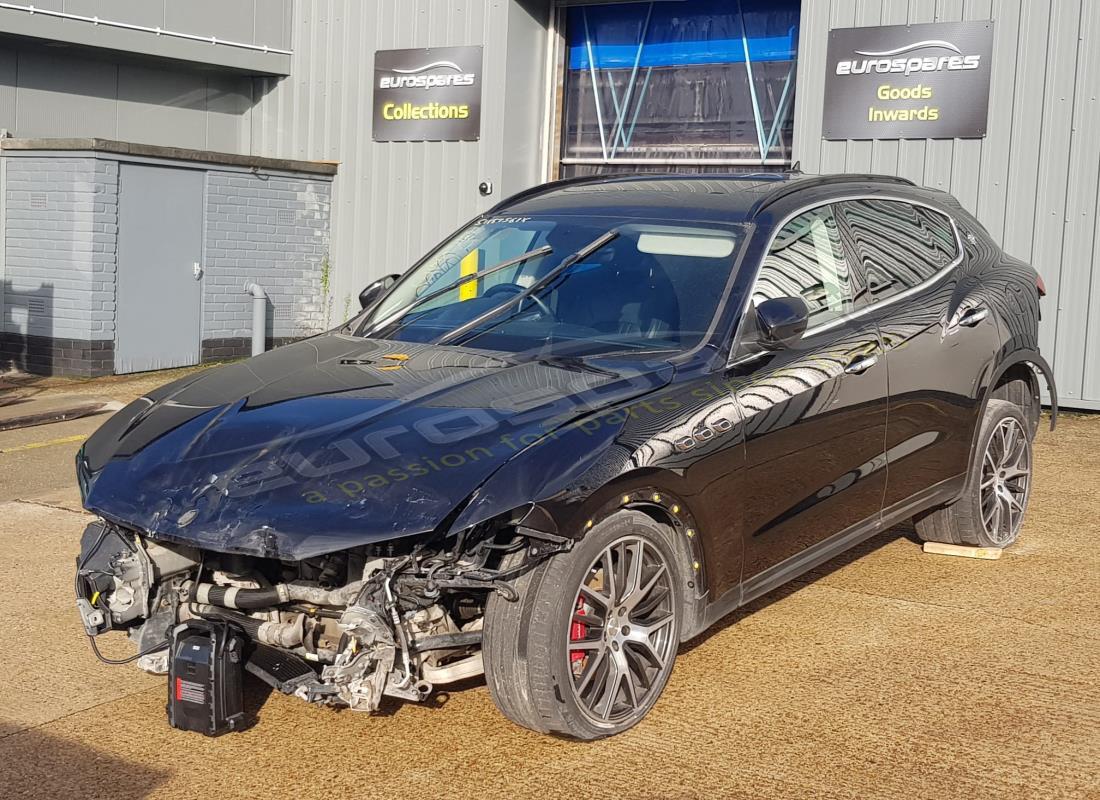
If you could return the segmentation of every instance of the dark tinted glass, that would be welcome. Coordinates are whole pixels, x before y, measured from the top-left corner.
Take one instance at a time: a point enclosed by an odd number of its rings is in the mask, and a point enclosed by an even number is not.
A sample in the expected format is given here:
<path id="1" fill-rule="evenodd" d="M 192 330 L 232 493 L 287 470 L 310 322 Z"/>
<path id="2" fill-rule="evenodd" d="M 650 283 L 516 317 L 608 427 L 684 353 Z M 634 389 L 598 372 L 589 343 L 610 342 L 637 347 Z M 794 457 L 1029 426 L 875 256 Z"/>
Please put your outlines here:
<path id="1" fill-rule="evenodd" d="M 950 221 L 945 215 L 927 208 L 899 201 L 868 199 L 842 203 L 842 209 L 852 234 L 855 249 L 872 293 L 879 298 L 889 296 L 925 282 L 956 259 L 958 252 L 957 240 Z"/>
<path id="2" fill-rule="evenodd" d="M 549 215 L 516 217 L 502 216 L 480 218 L 451 238 L 401 279 L 378 305 L 351 322 L 349 330 L 398 341 L 433 342 L 499 308 L 497 312 L 452 343 L 468 347 L 513 352 L 554 350 L 575 355 L 631 350 L 688 350 L 705 336 L 722 299 L 744 232 L 740 226 L 711 224 L 701 227 L 675 222 L 640 222 L 630 219 Z M 547 245 L 553 251 L 453 287 L 458 278 L 491 269 L 497 264 Z M 545 283 L 540 283 L 573 253 L 584 249 L 611 230 L 616 236 Z M 537 287 L 527 300 L 508 306 L 506 302 L 532 287 Z"/>
<path id="3" fill-rule="evenodd" d="M 822 324 L 852 311 L 852 290 L 850 274 L 833 213 L 830 207 L 822 207 L 803 214 L 791 220 L 778 232 L 761 268 L 753 292 L 753 302 L 757 305 L 765 300 L 788 296 L 802 297 L 810 311 L 810 326 Z"/>
<path id="4" fill-rule="evenodd" d="M 563 176 L 612 171 L 634 171 L 650 162 L 667 172 L 669 162 L 689 160 L 677 169 L 708 169 L 707 161 L 726 162 L 737 159 L 791 159 L 795 93 L 796 56 L 800 6 L 797 0 L 679 0 L 672 2 L 569 4 L 564 31 L 567 43 L 561 146 Z"/>

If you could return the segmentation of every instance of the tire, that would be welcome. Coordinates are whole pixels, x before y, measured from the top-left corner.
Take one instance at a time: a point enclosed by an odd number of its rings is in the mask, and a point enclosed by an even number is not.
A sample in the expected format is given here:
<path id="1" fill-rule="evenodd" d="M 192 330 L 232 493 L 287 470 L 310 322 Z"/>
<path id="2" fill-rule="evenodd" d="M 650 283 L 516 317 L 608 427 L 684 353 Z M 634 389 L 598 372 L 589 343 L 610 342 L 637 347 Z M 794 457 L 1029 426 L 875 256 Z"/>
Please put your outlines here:
<path id="1" fill-rule="evenodd" d="M 990 399 L 985 410 L 964 493 L 950 505 L 935 509 L 915 519 L 915 528 L 920 538 L 925 541 L 993 548 L 1004 548 L 1016 542 L 1025 516 L 1032 480 L 1032 422 L 1018 405 L 1005 400 Z"/>
<path id="2" fill-rule="evenodd" d="M 568 552 L 558 554 L 512 582 L 519 601 L 508 601 L 495 592 L 488 600 L 484 622 L 483 647 L 486 681 L 495 704 L 511 721 L 533 730 L 588 740 L 619 733 L 638 723 L 652 707 L 668 682 L 678 646 L 682 614 L 683 565 L 676 559 L 669 530 L 641 512 L 622 511 L 601 522 Z"/>
<path id="3" fill-rule="evenodd" d="M 1031 437 L 1033 441 L 1039 428 L 1041 407 L 1037 385 L 1021 378 L 1017 378 L 1008 381 L 995 388 L 991 396 L 993 398 L 1008 401 L 1022 409 L 1026 418 L 1029 420 Z"/>

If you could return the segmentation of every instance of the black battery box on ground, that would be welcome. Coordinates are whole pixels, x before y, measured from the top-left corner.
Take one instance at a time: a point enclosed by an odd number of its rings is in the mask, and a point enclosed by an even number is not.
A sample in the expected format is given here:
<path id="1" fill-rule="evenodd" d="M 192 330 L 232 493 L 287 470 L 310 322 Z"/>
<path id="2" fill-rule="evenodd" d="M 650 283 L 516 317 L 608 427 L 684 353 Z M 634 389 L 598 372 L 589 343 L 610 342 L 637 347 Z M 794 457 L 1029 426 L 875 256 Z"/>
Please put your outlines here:
<path id="1" fill-rule="evenodd" d="M 173 727 L 214 736 L 241 728 L 244 722 L 242 681 L 247 639 L 242 631 L 228 623 L 219 621 L 191 620 L 173 629 L 169 668 L 168 719 Z"/>

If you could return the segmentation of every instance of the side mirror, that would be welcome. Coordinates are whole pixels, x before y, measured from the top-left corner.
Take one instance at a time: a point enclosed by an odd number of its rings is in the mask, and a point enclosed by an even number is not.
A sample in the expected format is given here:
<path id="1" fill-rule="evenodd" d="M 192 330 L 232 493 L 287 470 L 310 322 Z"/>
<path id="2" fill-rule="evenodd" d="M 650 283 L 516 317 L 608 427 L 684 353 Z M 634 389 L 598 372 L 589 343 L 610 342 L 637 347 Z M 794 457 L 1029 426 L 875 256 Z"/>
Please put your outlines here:
<path id="1" fill-rule="evenodd" d="M 400 276 L 397 274 L 390 274 L 373 282 L 361 291 L 359 295 L 359 299 L 362 309 L 368 308 L 380 299 L 383 295 L 396 281 Z"/>
<path id="2" fill-rule="evenodd" d="M 760 346 L 767 350 L 778 350 L 796 343 L 802 336 L 808 326 L 809 309 L 804 300 L 798 297 L 783 297 L 767 300 L 755 307 Z"/>

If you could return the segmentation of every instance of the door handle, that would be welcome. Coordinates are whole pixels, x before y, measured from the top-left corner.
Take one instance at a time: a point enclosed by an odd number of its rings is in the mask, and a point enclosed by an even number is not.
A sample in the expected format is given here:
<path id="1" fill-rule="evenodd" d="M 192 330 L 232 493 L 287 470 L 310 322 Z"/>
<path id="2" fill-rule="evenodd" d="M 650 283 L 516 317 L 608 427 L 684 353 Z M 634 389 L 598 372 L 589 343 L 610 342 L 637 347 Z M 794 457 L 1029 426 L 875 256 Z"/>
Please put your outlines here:
<path id="1" fill-rule="evenodd" d="M 854 358 L 844 369 L 844 373 L 855 375 L 864 373 L 878 362 L 878 354 L 872 354 Z"/>
<path id="2" fill-rule="evenodd" d="M 958 325 L 965 327 L 975 327 L 988 317 L 988 309 L 984 307 L 974 307 L 966 311 L 958 320 Z"/>

